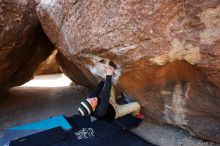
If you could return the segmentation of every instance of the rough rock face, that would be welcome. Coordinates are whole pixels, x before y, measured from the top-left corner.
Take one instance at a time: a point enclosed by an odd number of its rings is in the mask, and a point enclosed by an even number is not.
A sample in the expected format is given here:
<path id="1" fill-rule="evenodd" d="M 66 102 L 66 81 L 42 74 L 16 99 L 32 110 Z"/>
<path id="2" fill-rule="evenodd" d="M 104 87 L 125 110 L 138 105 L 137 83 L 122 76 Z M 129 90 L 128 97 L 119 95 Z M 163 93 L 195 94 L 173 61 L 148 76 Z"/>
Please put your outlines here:
<path id="1" fill-rule="evenodd" d="M 74 81 L 84 85 L 90 86 L 95 84 L 100 77 L 104 77 L 102 73 L 102 67 L 106 65 L 111 59 L 117 66 L 113 80 L 118 89 L 122 90 L 139 101 L 143 107 L 144 112 L 147 120 L 164 124 L 168 124 L 184 128 L 188 130 L 194 135 L 209 140 L 220 142 L 220 37 L 220 0 L 190 0 L 186 1 L 178 0 L 159 0 L 155 1 L 151 0 L 112 1 L 108 0 L 100 1 L 63 1 L 61 0 L 49 1 L 38 0 L 37 12 L 41 23 L 46 33 L 50 39 L 56 46 L 60 52 L 57 57 L 63 71 Z"/>
<path id="2" fill-rule="evenodd" d="M 57 53 L 57 50 L 54 50 L 52 54 L 46 59 L 48 60 L 46 60 L 40 64 L 40 65 L 37 70 L 36 69 L 35 75 L 52 74 L 59 73 L 61 72 L 57 63 L 55 57 Z"/>
<path id="3" fill-rule="evenodd" d="M 0 97 L 10 88 L 17 85 L 20 85 L 31 79 L 38 65 L 45 59 L 49 56 L 52 50 L 52 45 L 44 33 L 41 27 L 38 19 L 36 13 L 35 8 L 36 4 L 35 4 L 34 0 L 25 1 L 27 0 L 20 1 L 8 0 L 7 1 L 1 0 L 0 3 Z"/>

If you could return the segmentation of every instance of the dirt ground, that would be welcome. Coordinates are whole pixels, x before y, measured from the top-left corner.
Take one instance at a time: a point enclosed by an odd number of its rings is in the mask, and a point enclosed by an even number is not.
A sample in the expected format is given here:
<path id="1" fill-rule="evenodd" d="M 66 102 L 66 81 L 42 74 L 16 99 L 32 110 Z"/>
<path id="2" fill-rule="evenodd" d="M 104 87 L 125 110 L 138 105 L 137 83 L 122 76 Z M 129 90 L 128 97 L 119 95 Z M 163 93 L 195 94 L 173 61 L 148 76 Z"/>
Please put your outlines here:
<path id="1" fill-rule="evenodd" d="M 3 134 L 4 129 L 15 126 L 36 121 L 50 117 L 58 115 L 72 116 L 73 114 L 77 112 L 77 108 L 82 98 L 84 98 L 88 92 L 87 88 L 81 86 L 73 85 L 75 86 L 57 87 L 18 87 L 11 89 L 8 95 L 0 99 L 0 139 Z M 144 122 L 137 128 L 131 131 L 135 133 L 146 140 L 152 143 L 163 146 L 220 146 L 220 144 L 216 144 L 211 142 L 206 141 L 190 136 L 188 132 L 184 130 L 177 128 L 166 126 L 161 126 L 145 122 Z"/>

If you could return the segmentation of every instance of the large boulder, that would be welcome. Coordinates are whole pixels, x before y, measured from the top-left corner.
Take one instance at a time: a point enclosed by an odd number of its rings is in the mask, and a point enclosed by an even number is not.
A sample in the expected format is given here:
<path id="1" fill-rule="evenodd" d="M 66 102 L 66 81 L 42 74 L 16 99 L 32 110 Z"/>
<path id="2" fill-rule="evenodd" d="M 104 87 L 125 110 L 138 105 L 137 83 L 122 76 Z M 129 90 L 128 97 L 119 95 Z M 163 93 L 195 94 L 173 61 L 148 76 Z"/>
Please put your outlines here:
<path id="1" fill-rule="evenodd" d="M 4 95 L 7 90 L 14 86 L 20 85 L 31 79 L 38 65 L 49 56 L 53 48 L 53 46 L 49 40 L 44 33 L 39 22 L 36 12 L 35 8 L 36 4 L 35 4 L 34 0 L 24 0 L 20 1 L 14 0 L 1 1 L 0 2 L 0 96 Z"/>
<path id="2" fill-rule="evenodd" d="M 193 0 L 184 1 L 170 0 L 163 0 L 153 1 L 149 0 L 119 1 L 77 1 L 49 0 L 51 1 L 38 0 L 37 13 L 44 30 L 52 42 L 55 44 L 59 51 L 57 59 L 63 71 L 74 81 L 87 86 L 91 86 L 97 83 L 100 77 L 104 79 L 103 68 L 110 61 L 114 62 L 117 66 L 113 80 L 117 88 L 125 92 L 140 102 L 143 108 L 147 120 L 163 124 L 169 124 L 189 130 L 194 135 L 210 141 L 220 142 L 220 33 L 220 0 L 214 0 L 210 1 L 204 0 L 197 1 Z"/>

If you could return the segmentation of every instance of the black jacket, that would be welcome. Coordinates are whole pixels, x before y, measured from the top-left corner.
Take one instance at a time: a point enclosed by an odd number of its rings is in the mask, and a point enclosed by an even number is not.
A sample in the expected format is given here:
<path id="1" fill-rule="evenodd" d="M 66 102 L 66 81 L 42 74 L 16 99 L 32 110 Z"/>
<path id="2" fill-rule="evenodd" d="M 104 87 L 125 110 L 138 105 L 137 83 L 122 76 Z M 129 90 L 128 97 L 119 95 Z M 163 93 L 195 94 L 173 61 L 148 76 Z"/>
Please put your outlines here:
<path id="1" fill-rule="evenodd" d="M 95 90 L 94 91 L 90 93 L 89 98 L 98 97 L 98 104 L 95 111 L 91 114 L 99 119 L 109 120 L 113 120 L 115 116 L 115 111 L 111 104 L 109 104 L 109 101 L 111 89 L 112 83 L 111 84 L 112 76 L 107 74 L 105 82 L 103 81 L 102 81 L 97 85 Z"/>

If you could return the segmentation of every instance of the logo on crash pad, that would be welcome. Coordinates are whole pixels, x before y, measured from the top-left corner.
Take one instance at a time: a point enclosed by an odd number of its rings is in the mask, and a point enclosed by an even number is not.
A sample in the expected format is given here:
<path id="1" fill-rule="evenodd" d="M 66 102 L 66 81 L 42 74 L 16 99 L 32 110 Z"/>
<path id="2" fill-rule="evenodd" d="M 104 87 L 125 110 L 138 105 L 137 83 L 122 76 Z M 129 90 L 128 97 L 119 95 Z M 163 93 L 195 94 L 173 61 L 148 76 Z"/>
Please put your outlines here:
<path id="1" fill-rule="evenodd" d="M 76 136 L 78 140 L 91 138 L 95 136 L 94 133 L 95 135 L 95 131 L 91 128 L 82 128 L 80 131 L 76 132 L 75 133 Z"/>

